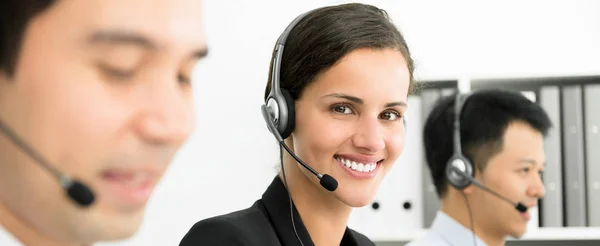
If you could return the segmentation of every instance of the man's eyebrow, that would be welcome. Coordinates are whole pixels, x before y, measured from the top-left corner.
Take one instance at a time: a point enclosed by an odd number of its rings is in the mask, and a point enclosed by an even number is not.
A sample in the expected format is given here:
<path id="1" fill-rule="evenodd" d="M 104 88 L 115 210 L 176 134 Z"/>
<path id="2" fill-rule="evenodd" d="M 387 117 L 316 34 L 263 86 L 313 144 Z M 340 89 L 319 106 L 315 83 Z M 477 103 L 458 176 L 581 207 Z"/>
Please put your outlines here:
<path id="1" fill-rule="evenodd" d="M 130 44 L 139 46 L 148 49 L 157 49 L 158 45 L 147 37 L 133 32 L 120 30 L 103 30 L 101 31 L 97 31 L 91 34 L 88 39 L 88 43 L 93 44 L 109 44 L 113 45 L 124 44 Z"/>
<path id="2" fill-rule="evenodd" d="M 124 44 L 130 44 L 135 45 L 151 50 L 155 50 L 159 48 L 159 45 L 154 42 L 149 38 L 143 35 L 138 34 L 134 32 L 123 30 L 103 30 L 101 31 L 97 31 L 91 34 L 88 39 L 88 43 L 93 44 L 109 44 L 113 45 Z M 191 52 L 190 57 L 194 59 L 200 59 L 205 58 L 208 54 L 208 47 L 205 45 Z"/>
<path id="3" fill-rule="evenodd" d="M 521 164 L 525 164 L 534 166 L 538 166 L 542 168 L 545 168 L 546 164 L 545 162 L 541 163 L 538 163 L 536 160 L 528 158 L 522 158 L 524 159 L 520 159 L 519 162 Z"/>

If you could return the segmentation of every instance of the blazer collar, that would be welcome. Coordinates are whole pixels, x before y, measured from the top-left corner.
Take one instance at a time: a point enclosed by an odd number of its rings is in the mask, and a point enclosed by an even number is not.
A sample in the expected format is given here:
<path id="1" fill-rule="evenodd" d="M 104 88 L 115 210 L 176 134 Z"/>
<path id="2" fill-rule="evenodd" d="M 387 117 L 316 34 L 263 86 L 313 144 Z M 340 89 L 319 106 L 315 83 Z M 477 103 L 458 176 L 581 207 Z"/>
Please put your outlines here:
<path id="1" fill-rule="evenodd" d="M 293 229 L 290 214 L 290 199 L 287 190 L 279 176 L 276 176 L 265 192 L 262 197 L 268 215 L 273 224 L 274 229 L 283 245 L 301 246 L 297 239 Z M 292 206 L 295 227 L 299 237 L 304 245 L 305 246 L 315 246 L 310 236 L 301 219 L 295 206 Z M 357 245 L 355 237 L 350 229 L 347 228 L 342 239 L 341 245 Z"/>

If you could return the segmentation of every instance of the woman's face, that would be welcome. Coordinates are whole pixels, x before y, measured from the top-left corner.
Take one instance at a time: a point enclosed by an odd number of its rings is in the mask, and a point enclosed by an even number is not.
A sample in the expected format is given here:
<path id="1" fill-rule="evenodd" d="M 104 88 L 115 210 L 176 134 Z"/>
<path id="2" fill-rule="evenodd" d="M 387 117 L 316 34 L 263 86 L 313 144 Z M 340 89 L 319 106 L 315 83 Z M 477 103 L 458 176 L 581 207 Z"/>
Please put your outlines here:
<path id="1" fill-rule="evenodd" d="M 296 113 L 295 130 L 287 141 L 299 157 L 319 172 L 331 175 L 338 181 L 338 188 L 332 195 L 342 202 L 352 207 L 362 207 L 371 202 L 381 182 L 403 150 L 405 137 L 405 128 L 402 117 L 407 109 L 407 97 L 410 81 L 410 77 L 405 58 L 400 52 L 394 49 L 358 49 L 348 54 L 335 65 L 321 74 L 305 88 L 295 105 Z M 315 185 L 320 186 L 319 181 L 307 170 L 299 168 Z"/>

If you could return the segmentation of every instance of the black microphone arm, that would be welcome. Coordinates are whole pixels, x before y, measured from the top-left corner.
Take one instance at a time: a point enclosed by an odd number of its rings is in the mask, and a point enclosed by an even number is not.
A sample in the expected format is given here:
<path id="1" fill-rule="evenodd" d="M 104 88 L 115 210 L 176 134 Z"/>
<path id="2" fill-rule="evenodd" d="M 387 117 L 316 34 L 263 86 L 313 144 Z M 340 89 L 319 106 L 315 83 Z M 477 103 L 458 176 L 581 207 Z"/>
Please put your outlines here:
<path id="1" fill-rule="evenodd" d="M 266 105 L 262 105 L 261 110 L 263 117 L 267 124 L 268 129 L 275 137 L 280 146 L 281 146 L 300 164 L 305 168 L 315 175 L 320 181 L 320 183 L 323 187 L 329 191 L 334 191 L 337 189 L 338 183 L 336 179 L 331 176 L 327 174 L 321 174 L 316 171 L 308 165 L 302 161 L 299 157 L 294 154 L 284 142 L 281 136 L 277 130 L 267 110 Z"/>
<path id="2" fill-rule="evenodd" d="M 82 206 L 87 206 L 94 202 L 94 194 L 88 187 L 81 182 L 70 178 L 64 175 L 44 158 L 40 154 L 27 144 L 10 128 L 0 118 L 0 129 L 8 138 L 28 155 L 54 176 L 72 200 Z"/>
<path id="3" fill-rule="evenodd" d="M 525 212 L 527 211 L 527 207 L 521 203 L 519 202 L 514 202 L 505 197 L 490 189 L 472 177 L 466 174 L 455 166 L 451 166 L 452 170 L 459 175 L 469 180 L 475 185 L 485 191 L 511 204 L 520 212 Z"/>

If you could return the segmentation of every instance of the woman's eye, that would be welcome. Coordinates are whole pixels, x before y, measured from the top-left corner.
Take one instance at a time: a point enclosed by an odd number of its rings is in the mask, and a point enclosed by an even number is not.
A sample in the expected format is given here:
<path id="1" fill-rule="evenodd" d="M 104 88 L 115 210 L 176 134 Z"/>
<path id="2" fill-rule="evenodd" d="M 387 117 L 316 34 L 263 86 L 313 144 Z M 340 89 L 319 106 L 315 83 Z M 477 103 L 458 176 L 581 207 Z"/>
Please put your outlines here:
<path id="1" fill-rule="evenodd" d="M 336 105 L 332 106 L 332 111 L 336 113 L 345 114 L 349 114 L 353 113 L 352 109 L 347 105 L 340 104 L 342 105 Z"/>
<path id="2" fill-rule="evenodd" d="M 389 121 L 394 121 L 398 120 L 402 118 L 402 114 L 401 116 L 398 112 L 392 111 L 387 111 L 383 113 L 380 116 L 381 119 Z"/>

